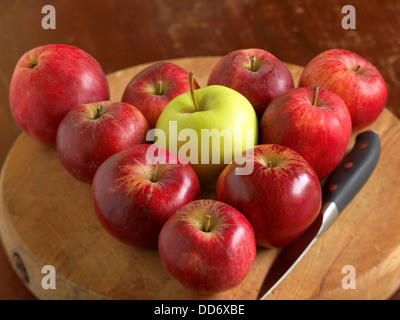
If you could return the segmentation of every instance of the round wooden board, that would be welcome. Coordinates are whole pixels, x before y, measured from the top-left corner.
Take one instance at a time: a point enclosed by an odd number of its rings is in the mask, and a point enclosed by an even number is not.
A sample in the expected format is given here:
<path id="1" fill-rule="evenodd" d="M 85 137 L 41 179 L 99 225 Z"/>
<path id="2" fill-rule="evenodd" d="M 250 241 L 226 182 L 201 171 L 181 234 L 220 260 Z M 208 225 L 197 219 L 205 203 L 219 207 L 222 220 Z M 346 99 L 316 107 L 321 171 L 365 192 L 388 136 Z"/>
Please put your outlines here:
<path id="1" fill-rule="evenodd" d="M 40 299 L 256 299 L 264 278 L 279 249 L 258 249 L 254 265 L 244 282 L 234 289 L 215 295 L 201 295 L 187 289 L 169 275 L 163 267 L 157 251 L 144 250 L 130 247 L 119 242 L 107 233 L 98 222 L 93 209 L 90 185 L 76 181 L 60 164 L 55 148 L 43 145 L 22 133 L 10 151 L 2 170 L 0 190 L 0 233 L 7 254 L 14 268 L 31 292 Z M 304 258 L 278 287 L 266 298 L 277 299 L 386 299 L 400 286 L 400 221 L 398 208 L 400 200 L 400 175 L 396 174 L 400 166 L 400 147 L 397 142 L 400 138 L 400 123 L 386 108 L 377 121 L 369 127 L 381 134 L 382 154 L 377 168 L 367 183 L 331 228 L 317 241 Z M 211 69 L 220 57 L 197 57 L 171 60 L 189 71 L 193 71 L 200 86 L 205 86 Z M 148 63 L 112 73 L 108 77 L 111 90 L 111 100 L 119 100 L 127 84 L 134 75 L 152 63 Z M 42 289 L 42 267 L 46 265 L 53 265 L 56 271 L 56 290 Z M 356 289 L 342 289 L 342 267 L 346 265 L 353 265 L 356 271 Z M 287 64 L 292 73 L 296 84 L 302 70 L 299 66 Z"/>

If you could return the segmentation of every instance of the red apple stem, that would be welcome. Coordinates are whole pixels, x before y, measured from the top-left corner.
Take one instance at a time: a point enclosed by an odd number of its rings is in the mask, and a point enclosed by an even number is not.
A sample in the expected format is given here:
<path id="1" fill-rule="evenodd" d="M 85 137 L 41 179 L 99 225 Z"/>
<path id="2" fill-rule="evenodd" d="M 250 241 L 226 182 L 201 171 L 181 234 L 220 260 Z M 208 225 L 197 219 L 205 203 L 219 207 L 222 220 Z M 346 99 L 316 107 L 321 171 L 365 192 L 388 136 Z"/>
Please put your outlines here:
<path id="1" fill-rule="evenodd" d="M 319 89 L 319 86 L 314 86 L 314 94 L 312 104 L 314 106 L 316 106 L 317 102 L 318 93 Z"/>
<path id="2" fill-rule="evenodd" d="M 250 70 L 253 72 L 257 71 L 256 70 L 256 65 L 255 67 L 256 60 L 254 55 L 253 55 L 249 58 L 250 60 Z"/>
<path id="3" fill-rule="evenodd" d="M 163 85 L 162 80 L 158 80 L 156 88 L 156 94 L 158 95 L 162 95 L 163 93 Z"/>
<path id="4" fill-rule="evenodd" d="M 157 182 L 157 174 L 158 168 L 157 164 L 155 164 L 153 174 L 150 180 L 152 182 Z"/>
<path id="5" fill-rule="evenodd" d="M 101 104 L 97 107 L 96 112 L 95 119 L 99 119 L 101 116 L 101 112 L 103 107 L 103 103 L 99 103 Z"/>
<path id="6" fill-rule="evenodd" d="M 199 111 L 199 107 L 196 100 L 194 92 L 194 84 L 193 86 L 194 79 L 193 81 L 194 77 L 194 76 L 193 72 L 189 72 L 189 81 L 190 93 L 192 97 L 196 110 Z"/>
<path id="7" fill-rule="evenodd" d="M 359 64 L 355 70 L 355 72 L 358 72 L 361 66 Z"/>
<path id="8" fill-rule="evenodd" d="M 272 162 L 270 159 L 268 162 L 268 167 L 270 168 L 274 167 L 272 166 Z"/>
<path id="9" fill-rule="evenodd" d="M 210 230 L 210 223 L 211 215 L 205 215 L 206 221 L 205 220 L 204 232 L 209 232 Z"/>

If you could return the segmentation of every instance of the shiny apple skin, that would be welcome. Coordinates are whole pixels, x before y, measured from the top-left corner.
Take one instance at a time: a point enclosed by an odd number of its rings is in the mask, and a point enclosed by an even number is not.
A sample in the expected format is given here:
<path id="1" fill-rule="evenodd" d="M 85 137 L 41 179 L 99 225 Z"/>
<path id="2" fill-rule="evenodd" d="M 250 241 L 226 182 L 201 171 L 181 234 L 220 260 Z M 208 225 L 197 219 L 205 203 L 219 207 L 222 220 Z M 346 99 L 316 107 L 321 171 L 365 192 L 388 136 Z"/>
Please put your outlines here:
<path id="1" fill-rule="evenodd" d="M 149 163 L 147 155 L 149 144 L 140 144 L 113 155 L 104 162 L 97 171 L 94 178 L 92 187 L 95 212 L 100 222 L 108 232 L 120 241 L 136 247 L 148 249 L 156 249 L 160 230 L 169 217 L 185 204 L 198 199 L 200 192 L 200 186 L 197 176 L 189 164 L 185 163 L 172 153 L 165 151 L 165 158 L 160 154 L 160 160 L 166 164 L 159 163 L 157 166 Z M 170 160 L 178 162 L 170 165 Z M 156 178 L 153 176 L 156 171 Z"/>
<path id="2" fill-rule="evenodd" d="M 310 87 L 306 88 L 297 88 L 290 90 L 274 100 L 265 112 L 260 123 L 260 144 L 277 144 L 286 146 L 297 152 L 307 160 L 321 180 L 328 176 L 340 162 L 343 157 L 349 142 L 352 129 L 351 124 L 351 118 L 346 106 L 342 99 L 335 94 L 327 90 L 320 88 L 318 92 L 317 107 L 312 105 L 314 93 L 313 88 Z"/>
<path id="3" fill-rule="evenodd" d="M 219 175 L 234 156 L 255 145 L 258 141 L 258 124 L 255 112 L 251 104 L 243 95 L 228 87 L 216 85 L 201 88 L 194 91 L 199 110 L 195 107 L 191 94 L 188 92 L 173 99 L 162 112 L 157 122 L 156 128 L 165 134 L 165 143 L 160 139 L 154 143 L 177 153 L 191 164 L 199 178 L 203 190 L 209 189 L 215 189 L 215 184 Z M 213 140 L 209 144 L 209 150 L 203 149 L 207 144 L 202 138 L 202 132 L 210 130 L 212 139 L 219 139 L 222 149 L 213 148 Z M 188 157 L 181 151 L 188 143 L 197 157 Z M 195 133 L 194 138 L 189 137 L 186 141 L 179 136 L 188 129 Z M 238 142 L 236 148 L 234 144 L 229 153 L 225 153 L 225 147 L 234 141 Z M 221 140 L 221 135 L 225 130 L 231 138 Z M 176 130 L 170 129 L 170 124 L 176 122 Z M 209 156 L 208 162 L 202 160 L 202 156 L 206 157 L 207 151 Z M 213 161 L 214 156 L 220 161 Z"/>
<path id="4" fill-rule="evenodd" d="M 138 108 L 143 114 L 148 122 L 151 129 L 155 127 L 157 121 L 159 116 L 166 106 L 173 98 L 190 90 L 189 83 L 189 75 L 187 71 L 181 67 L 171 62 L 160 62 L 151 65 L 140 72 L 131 79 L 124 91 L 123 96 L 121 101 L 129 103 Z M 156 94 L 157 81 L 162 80 L 163 94 Z M 193 89 L 197 89 L 200 87 L 194 78 Z"/>
<path id="5" fill-rule="evenodd" d="M 217 182 L 216 191 L 216 199 L 232 206 L 245 215 L 254 229 L 257 245 L 268 248 L 285 246 L 297 238 L 308 228 L 318 215 L 321 204 L 321 187 L 317 176 L 312 168 L 299 154 L 287 147 L 276 145 L 259 145 L 254 148 L 254 156 L 248 155 L 246 159 L 254 162 L 254 169 L 250 175 L 235 175 L 235 169 L 241 166 L 234 161 L 224 169 Z M 271 161 L 272 168 L 267 164 Z"/>
<path id="6" fill-rule="evenodd" d="M 349 110 L 352 120 L 352 129 L 355 131 L 359 130 L 374 122 L 381 113 L 386 103 L 388 94 L 386 84 L 382 76 L 375 66 L 364 58 L 353 52 L 342 49 L 331 49 L 319 54 L 307 64 L 300 77 L 299 86 L 305 87 L 318 85 L 335 93 L 342 98 Z M 360 64 L 360 71 L 355 71 Z"/>
<path id="7" fill-rule="evenodd" d="M 161 260 L 167 271 L 187 288 L 200 293 L 212 294 L 228 290 L 240 284 L 248 273 L 253 263 L 256 253 L 256 247 L 253 228 L 240 212 L 228 205 L 218 201 L 207 199 L 193 201 L 179 209 L 164 225 L 159 236 L 159 252 Z M 205 217 L 208 213 L 211 217 L 210 232 L 204 232 Z"/>
<path id="8" fill-rule="evenodd" d="M 116 101 L 103 101 L 79 106 L 71 110 L 61 122 L 58 129 L 57 140 L 57 151 L 61 164 L 77 179 L 81 181 L 91 183 L 95 173 L 99 166 L 109 157 L 118 152 L 138 144 L 145 143 L 147 133 L 149 128 L 146 120 L 139 110 L 129 104 Z M 100 116 L 96 119 L 97 109 L 101 106 Z"/>
<path id="9" fill-rule="evenodd" d="M 243 49 L 234 51 L 221 58 L 213 68 L 209 76 L 208 85 L 221 85 L 229 87 L 237 91 L 246 97 L 250 102 L 255 110 L 258 119 L 260 119 L 266 109 L 273 99 L 290 89 L 294 87 L 292 75 L 288 69 L 280 60 L 270 53 L 264 50 L 255 48 Z M 250 71 L 250 57 L 254 55 L 256 58 L 256 71 Z"/>
<path id="10" fill-rule="evenodd" d="M 72 46 L 60 44 L 50 44 L 35 48 L 25 53 L 18 62 L 13 73 L 10 86 L 10 106 L 13 117 L 20 128 L 31 137 L 45 144 L 55 146 L 58 126 L 61 121 L 72 108 L 84 104 L 109 99 L 109 88 L 106 76 L 100 65 L 91 55 L 79 48 Z M 32 62 L 38 62 L 34 68 L 29 67 Z"/>

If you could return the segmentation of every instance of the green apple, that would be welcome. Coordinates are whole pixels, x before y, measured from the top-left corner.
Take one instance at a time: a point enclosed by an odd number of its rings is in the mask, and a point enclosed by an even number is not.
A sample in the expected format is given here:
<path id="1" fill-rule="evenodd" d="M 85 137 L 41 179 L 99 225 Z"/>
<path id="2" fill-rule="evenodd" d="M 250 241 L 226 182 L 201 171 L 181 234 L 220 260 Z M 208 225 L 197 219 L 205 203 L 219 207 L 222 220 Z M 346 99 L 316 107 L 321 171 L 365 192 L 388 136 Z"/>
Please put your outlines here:
<path id="1" fill-rule="evenodd" d="M 162 112 L 157 122 L 153 137 L 156 145 L 163 147 L 190 163 L 198 176 L 202 186 L 206 188 L 213 188 L 219 175 L 223 169 L 233 158 L 247 150 L 251 149 L 258 143 L 258 125 L 256 113 L 250 102 L 241 94 L 234 90 L 224 86 L 213 85 L 193 90 L 193 73 L 189 74 L 190 91 L 182 94 L 171 100 Z"/>

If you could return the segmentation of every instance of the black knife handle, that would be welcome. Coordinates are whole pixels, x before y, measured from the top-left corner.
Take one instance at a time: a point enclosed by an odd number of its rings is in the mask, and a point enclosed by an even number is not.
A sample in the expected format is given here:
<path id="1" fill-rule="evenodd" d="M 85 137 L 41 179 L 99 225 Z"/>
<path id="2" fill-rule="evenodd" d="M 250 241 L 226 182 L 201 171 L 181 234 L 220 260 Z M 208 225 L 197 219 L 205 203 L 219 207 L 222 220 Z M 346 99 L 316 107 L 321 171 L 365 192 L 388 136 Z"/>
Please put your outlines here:
<path id="1" fill-rule="evenodd" d="M 371 130 L 360 133 L 356 138 L 355 145 L 348 155 L 344 158 L 334 172 L 329 176 L 324 185 L 322 192 L 323 196 L 322 203 L 334 202 L 340 214 L 360 190 L 367 180 L 375 168 L 380 156 L 381 145 L 379 137 L 376 132 Z"/>

